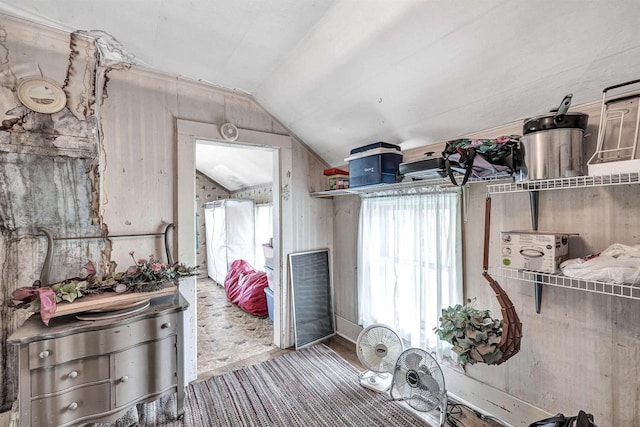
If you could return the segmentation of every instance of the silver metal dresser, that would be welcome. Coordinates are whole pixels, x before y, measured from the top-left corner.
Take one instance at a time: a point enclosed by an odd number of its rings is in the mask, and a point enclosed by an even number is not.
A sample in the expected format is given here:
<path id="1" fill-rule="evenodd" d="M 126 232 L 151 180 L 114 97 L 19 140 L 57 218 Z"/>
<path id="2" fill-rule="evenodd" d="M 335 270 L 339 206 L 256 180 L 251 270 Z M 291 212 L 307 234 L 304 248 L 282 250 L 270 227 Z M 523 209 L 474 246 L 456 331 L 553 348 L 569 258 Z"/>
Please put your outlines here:
<path id="1" fill-rule="evenodd" d="M 71 315 L 51 319 L 49 327 L 43 324 L 38 315 L 34 315 L 9 337 L 8 342 L 19 346 L 19 391 L 20 427 L 35 427 L 72 426 L 89 422 L 113 422 L 138 403 L 152 401 L 169 392 L 177 392 L 177 417 L 183 416 L 184 386 L 182 321 L 188 304 L 178 292 L 175 296 L 162 297 L 151 300 L 148 309 L 121 319 L 81 321 Z"/>

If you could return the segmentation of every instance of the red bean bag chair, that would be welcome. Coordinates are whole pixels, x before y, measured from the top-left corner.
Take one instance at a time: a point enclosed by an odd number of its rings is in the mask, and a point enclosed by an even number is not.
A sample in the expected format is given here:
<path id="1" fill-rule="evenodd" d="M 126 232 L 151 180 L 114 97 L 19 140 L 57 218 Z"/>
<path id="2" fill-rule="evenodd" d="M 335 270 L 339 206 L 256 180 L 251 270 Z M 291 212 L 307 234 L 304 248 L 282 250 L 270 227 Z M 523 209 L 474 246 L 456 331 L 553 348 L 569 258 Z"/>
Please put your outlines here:
<path id="1" fill-rule="evenodd" d="M 257 271 L 252 273 L 248 273 L 239 279 L 239 287 L 241 291 L 237 304 L 241 308 L 246 312 L 258 316 L 268 316 L 268 309 L 266 297 L 264 290 L 268 285 L 266 273 L 261 271 Z"/>
<path id="2" fill-rule="evenodd" d="M 241 289 L 239 285 L 240 278 L 245 274 L 255 272 L 252 266 L 246 260 L 236 260 L 231 265 L 224 281 L 224 286 L 227 297 L 231 302 L 236 304 L 238 303 L 238 299 L 241 293 Z"/>
<path id="3" fill-rule="evenodd" d="M 264 316 L 268 315 L 268 308 L 264 288 L 268 286 L 268 280 L 265 272 L 257 271 L 245 260 L 236 260 L 231 265 L 224 282 L 225 292 L 229 301 L 235 304 L 248 313 L 258 316 Z"/>

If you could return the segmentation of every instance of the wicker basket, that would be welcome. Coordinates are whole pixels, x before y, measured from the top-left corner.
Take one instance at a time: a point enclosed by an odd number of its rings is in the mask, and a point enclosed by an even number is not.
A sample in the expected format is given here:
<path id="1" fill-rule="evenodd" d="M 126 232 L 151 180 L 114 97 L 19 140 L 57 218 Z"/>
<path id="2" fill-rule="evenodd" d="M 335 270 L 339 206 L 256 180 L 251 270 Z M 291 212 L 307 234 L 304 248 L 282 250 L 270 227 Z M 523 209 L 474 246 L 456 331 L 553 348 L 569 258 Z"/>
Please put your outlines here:
<path id="1" fill-rule="evenodd" d="M 489 283 L 496 296 L 501 307 L 502 315 L 503 319 L 501 340 L 498 346 L 504 355 L 497 361 L 491 364 L 498 365 L 503 363 L 519 352 L 522 334 L 522 325 L 512 302 L 500 284 L 491 277 L 488 273 L 488 257 L 490 226 L 491 198 L 487 196 L 485 207 L 484 249 L 483 270 L 483 276 Z"/>

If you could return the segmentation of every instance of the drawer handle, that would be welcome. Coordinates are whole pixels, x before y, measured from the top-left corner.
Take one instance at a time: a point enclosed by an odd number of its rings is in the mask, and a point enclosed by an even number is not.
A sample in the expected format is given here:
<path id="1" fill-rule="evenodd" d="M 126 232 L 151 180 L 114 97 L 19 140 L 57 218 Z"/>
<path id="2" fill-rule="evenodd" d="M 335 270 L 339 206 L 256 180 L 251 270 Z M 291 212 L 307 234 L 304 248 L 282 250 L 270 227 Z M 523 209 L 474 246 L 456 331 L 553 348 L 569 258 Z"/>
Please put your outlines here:
<path id="1" fill-rule="evenodd" d="M 71 371 L 68 375 L 68 377 L 71 379 L 73 379 L 77 378 L 78 374 L 78 372 L 76 371 Z"/>
<path id="2" fill-rule="evenodd" d="M 78 404 L 76 402 L 72 402 L 72 403 L 68 405 L 67 409 L 71 411 L 73 411 L 77 409 L 78 408 Z"/>
<path id="3" fill-rule="evenodd" d="M 161 327 L 163 329 L 167 329 L 171 327 L 173 325 L 169 322 L 162 324 Z"/>
<path id="4" fill-rule="evenodd" d="M 129 378 L 129 377 L 125 375 L 126 376 L 124 376 L 119 380 L 123 383 L 124 383 L 128 382 Z"/>
<path id="5" fill-rule="evenodd" d="M 46 350 L 41 352 L 40 351 L 39 357 L 42 359 L 44 359 L 50 356 L 50 351 Z"/>

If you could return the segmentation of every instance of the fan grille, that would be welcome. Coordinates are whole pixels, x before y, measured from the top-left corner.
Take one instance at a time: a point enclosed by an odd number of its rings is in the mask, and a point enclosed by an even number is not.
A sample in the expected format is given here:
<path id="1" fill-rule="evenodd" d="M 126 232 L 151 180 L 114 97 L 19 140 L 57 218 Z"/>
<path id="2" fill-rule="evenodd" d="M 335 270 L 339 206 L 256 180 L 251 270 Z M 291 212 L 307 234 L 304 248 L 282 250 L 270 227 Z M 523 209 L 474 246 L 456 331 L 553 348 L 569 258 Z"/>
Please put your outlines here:
<path id="1" fill-rule="evenodd" d="M 220 131 L 224 139 L 228 141 L 235 141 L 238 137 L 238 130 L 236 126 L 231 123 L 224 123 L 221 127 Z"/>
<path id="2" fill-rule="evenodd" d="M 394 374 L 394 383 L 393 387 L 402 400 L 404 400 L 413 408 L 420 411 L 429 411 L 439 406 L 446 394 L 444 378 L 442 371 L 435 359 L 427 352 L 421 349 L 416 348 L 412 348 L 403 352 L 398 358 Z"/>
<path id="3" fill-rule="evenodd" d="M 384 325 L 376 324 L 364 329 L 359 335 L 356 346 L 359 360 L 365 368 L 371 371 L 379 373 L 386 372 L 393 372 L 397 359 L 403 351 L 401 338 L 390 328 Z"/>

